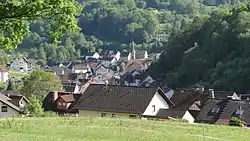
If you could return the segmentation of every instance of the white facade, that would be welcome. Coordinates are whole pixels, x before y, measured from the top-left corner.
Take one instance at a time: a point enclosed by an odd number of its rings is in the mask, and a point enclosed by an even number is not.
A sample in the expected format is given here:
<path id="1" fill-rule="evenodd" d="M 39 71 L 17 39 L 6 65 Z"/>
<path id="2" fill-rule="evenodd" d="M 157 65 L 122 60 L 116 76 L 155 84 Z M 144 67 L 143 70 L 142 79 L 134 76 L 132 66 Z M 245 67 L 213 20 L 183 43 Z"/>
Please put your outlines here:
<path id="1" fill-rule="evenodd" d="M 147 59 L 148 58 L 148 54 L 146 50 L 144 53 L 144 59 Z"/>
<path id="2" fill-rule="evenodd" d="M 193 116 L 187 111 L 186 111 L 183 117 L 181 118 L 185 120 L 186 120 L 190 123 L 194 123 L 195 120 Z"/>
<path id="3" fill-rule="evenodd" d="M 16 110 L 15 110 L 9 106 L 0 101 L 0 117 L 13 117 L 19 115 L 19 112 Z M 3 111 L 3 110 L 6 106 L 7 107 L 7 111 Z"/>
<path id="4" fill-rule="evenodd" d="M 115 58 L 116 60 L 120 60 L 120 56 L 121 54 L 118 50 L 116 54 L 115 53 Z"/>
<path id="5" fill-rule="evenodd" d="M 85 59 L 88 60 L 88 58 L 92 58 L 99 59 L 100 55 L 96 52 L 91 56 L 85 56 Z"/>
<path id="6" fill-rule="evenodd" d="M 6 83 L 8 80 L 8 72 L 6 71 L 7 72 L 3 71 L 0 71 L 0 82 Z"/>
<path id="7" fill-rule="evenodd" d="M 161 108 L 162 109 L 169 109 L 169 105 L 165 99 L 160 95 L 158 91 L 156 93 L 147 107 L 143 114 L 143 115 L 148 116 L 155 116 Z"/>
<path id="8" fill-rule="evenodd" d="M 10 68 L 20 72 L 27 72 L 31 71 L 31 67 L 23 58 L 21 59 L 16 59 L 10 64 Z"/>

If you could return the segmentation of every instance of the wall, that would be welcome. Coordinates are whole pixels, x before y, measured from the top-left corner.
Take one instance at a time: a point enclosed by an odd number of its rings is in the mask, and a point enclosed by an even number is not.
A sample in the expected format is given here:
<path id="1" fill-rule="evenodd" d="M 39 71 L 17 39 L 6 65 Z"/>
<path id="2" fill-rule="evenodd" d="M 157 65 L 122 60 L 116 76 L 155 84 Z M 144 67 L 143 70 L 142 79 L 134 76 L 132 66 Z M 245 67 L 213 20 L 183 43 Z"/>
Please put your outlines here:
<path id="1" fill-rule="evenodd" d="M 187 111 L 186 112 L 183 117 L 182 119 L 184 119 L 188 121 L 190 123 L 194 123 L 194 119 L 195 120 L 193 116 Z"/>
<path id="2" fill-rule="evenodd" d="M 139 118 L 139 115 L 126 113 L 122 113 L 108 112 L 99 111 L 83 110 L 79 110 L 79 117 L 101 117 L 101 116 L 102 113 L 106 113 L 106 117 L 112 117 L 112 114 L 115 114 L 115 118 L 129 118 L 129 115 L 136 115 L 137 118 Z"/>
<path id="3" fill-rule="evenodd" d="M 11 117 L 19 115 L 19 113 L 15 110 L 7 105 L 7 112 L 2 112 L 1 109 L 2 105 L 4 105 L 1 101 L 0 104 L 0 117 Z"/>
<path id="4" fill-rule="evenodd" d="M 159 110 L 159 109 L 163 108 L 161 109 L 169 109 L 169 105 L 168 104 L 164 99 L 159 93 L 158 90 L 147 107 L 143 114 L 143 115 L 150 116 L 155 116 Z M 155 108 L 153 106 L 154 104 Z"/>

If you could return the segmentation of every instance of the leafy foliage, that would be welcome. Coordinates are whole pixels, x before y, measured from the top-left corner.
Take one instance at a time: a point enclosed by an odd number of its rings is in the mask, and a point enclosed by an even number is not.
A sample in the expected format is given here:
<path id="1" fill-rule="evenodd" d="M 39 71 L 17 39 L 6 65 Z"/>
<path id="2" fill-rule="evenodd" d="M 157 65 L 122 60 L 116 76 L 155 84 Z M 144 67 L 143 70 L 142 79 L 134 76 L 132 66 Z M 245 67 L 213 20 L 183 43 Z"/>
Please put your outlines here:
<path id="1" fill-rule="evenodd" d="M 23 37 L 28 31 L 28 27 L 25 21 L 31 21 L 31 22 L 42 19 L 49 22 L 53 22 L 53 29 L 51 34 L 53 41 L 62 34 L 64 30 L 74 31 L 78 29 L 77 22 L 75 18 L 79 13 L 80 9 L 76 2 L 72 1 L 64 0 L 57 0 L 59 1 L 51 0 L 21 0 L 23 1 L 17 0 L 13 0 L 11 1 L 1 1 L 0 4 L 0 46 L 7 50 L 9 50 L 15 47 L 22 41 Z"/>
<path id="2" fill-rule="evenodd" d="M 31 97 L 34 96 L 40 100 L 42 101 L 45 96 L 51 91 L 59 90 L 62 88 L 61 83 L 57 76 L 54 74 L 49 72 L 45 72 L 38 70 L 34 70 L 29 74 L 31 75 L 26 76 L 23 81 L 24 83 L 22 88 L 21 89 L 21 93 L 27 97 Z"/>
<path id="3" fill-rule="evenodd" d="M 29 99 L 29 103 L 28 104 L 26 108 L 25 106 L 25 110 L 24 110 L 26 114 L 30 115 L 28 116 L 32 116 L 39 117 L 44 116 L 44 111 L 42 107 L 41 103 L 35 96 L 31 96 Z"/>
<path id="4" fill-rule="evenodd" d="M 185 28 L 180 32 L 173 35 L 167 46 L 167 53 L 161 56 L 160 60 L 151 67 L 150 71 L 153 76 L 157 77 L 173 87 L 191 87 L 197 84 L 203 85 L 207 87 L 212 87 L 221 90 L 233 90 L 239 92 L 248 92 L 249 90 L 248 84 L 250 80 L 249 76 L 250 70 L 249 66 L 250 62 L 249 55 L 250 52 L 249 47 L 249 24 L 250 15 L 249 10 L 249 5 L 247 5 L 240 3 L 231 8 L 222 8 L 212 13 L 210 17 L 201 17 Z"/>
<path id="5" fill-rule="evenodd" d="M 0 82 L 0 90 L 6 89 L 5 88 L 5 87 L 4 83 Z"/>

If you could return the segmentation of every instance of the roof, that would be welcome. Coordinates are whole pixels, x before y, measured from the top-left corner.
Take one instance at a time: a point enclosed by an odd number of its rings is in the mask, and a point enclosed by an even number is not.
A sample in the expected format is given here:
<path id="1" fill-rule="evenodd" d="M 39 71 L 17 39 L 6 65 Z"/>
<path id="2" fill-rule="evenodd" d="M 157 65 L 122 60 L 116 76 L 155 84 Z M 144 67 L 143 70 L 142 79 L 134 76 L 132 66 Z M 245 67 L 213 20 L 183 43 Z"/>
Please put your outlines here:
<path id="1" fill-rule="evenodd" d="M 72 102 L 76 101 L 78 97 L 76 96 L 73 95 L 75 94 L 68 94 L 66 95 L 61 95 L 59 98 L 63 99 L 65 102 Z M 77 95 L 79 95 L 78 93 Z"/>
<path id="2" fill-rule="evenodd" d="M 174 90 L 174 93 L 170 99 L 174 104 L 175 105 L 175 109 L 177 109 L 186 110 L 192 106 L 195 101 L 201 99 L 203 95 L 197 90 L 191 89 L 185 89 L 187 90 L 181 89 L 178 89 Z"/>
<path id="3" fill-rule="evenodd" d="M 28 101 L 28 100 L 25 96 L 19 95 L 9 95 L 7 96 L 11 99 L 10 102 L 18 107 L 21 106 L 19 104 L 20 100 L 24 99 L 27 103 Z"/>
<path id="4" fill-rule="evenodd" d="M 0 101 L 5 104 L 7 105 L 13 109 L 19 112 L 20 111 L 19 107 L 18 107 L 10 102 L 8 101 L 11 100 L 11 99 L 6 96 L 2 94 L 0 94 Z"/>
<path id="5" fill-rule="evenodd" d="M 223 109 L 222 108 L 227 104 L 227 100 L 215 99 L 210 99 L 206 100 L 203 104 L 203 106 L 202 106 L 200 111 L 196 118 L 197 121 L 202 122 L 215 123 L 218 119 L 220 115 L 220 113 Z M 214 109 L 217 109 L 220 110 L 214 113 L 212 113 L 213 108 Z"/>
<path id="6" fill-rule="evenodd" d="M 227 99 L 229 97 L 234 95 L 236 93 L 231 91 L 230 92 L 224 91 L 214 91 L 214 97 L 217 99 Z M 208 95 L 209 95 L 209 91 L 207 90 L 206 89 L 203 93 L 203 94 Z"/>
<path id="7" fill-rule="evenodd" d="M 97 52 L 88 52 L 84 55 L 87 56 L 92 56 Z"/>
<path id="8" fill-rule="evenodd" d="M 229 100 L 227 105 L 224 109 L 220 117 L 220 119 L 229 119 L 230 121 L 231 117 L 235 116 L 236 111 L 241 108 L 243 110 L 244 110 L 242 114 L 239 118 L 243 121 L 247 123 L 249 126 L 250 122 L 250 103 L 247 101 L 245 101 Z"/>
<path id="9" fill-rule="evenodd" d="M 53 99 L 53 93 L 55 92 L 49 92 L 47 96 L 46 96 L 42 102 L 42 107 L 44 110 L 45 111 L 57 111 L 58 109 L 56 108 L 56 104 L 53 100 L 52 97 Z M 58 93 L 58 97 L 60 97 L 64 95 L 69 95 L 73 93 L 67 92 L 56 92 Z M 78 99 L 80 96 L 80 94 L 73 94 L 75 99 Z"/>
<path id="10" fill-rule="evenodd" d="M 170 117 L 175 118 L 182 118 L 186 112 L 186 110 L 181 110 L 167 109 L 160 109 L 156 115 L 156 117 L 162 118 L 166 118 Z"/>
<path id="11" fill-rule="evenodd" d="M 79 100 L 74 103 L 72 107 L 73 109 L 84 110 L 93 110 L 111 112 L 118 112 L 127 113 L 142 114 L 145 110 L 155 94 L 158 91 L 167 102 L 167 99 L 164 94 L 160 89 L 156 88 L 152 88 L 132 87 L 130 86 L 112 85 L 90 84 L 86 90 L 79 99 Z"/>

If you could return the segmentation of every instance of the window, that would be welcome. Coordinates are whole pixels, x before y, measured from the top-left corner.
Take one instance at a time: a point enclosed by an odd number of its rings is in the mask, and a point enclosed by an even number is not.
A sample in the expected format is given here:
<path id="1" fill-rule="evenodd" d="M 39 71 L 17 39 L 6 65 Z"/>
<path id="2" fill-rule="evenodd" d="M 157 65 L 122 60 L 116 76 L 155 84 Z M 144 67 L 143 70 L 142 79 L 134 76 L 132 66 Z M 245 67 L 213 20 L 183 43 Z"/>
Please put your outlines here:
<path id="1" fill-rule="evenodd" d="M 154 113 L 156 111 L 155 106 L 156 105 L 152 105 L 153 111 Z"/>
<path id="2" fill-rule="evenodd" d="M 129 118 L 136 118 L 136 115 L 129 115 Z"/>
<path id="3" fill-rule="evenodd" d="M 66 106 L 66 103 L 63 103 L 63 106 Z"/>
<path id="4" fill-rule="evenodd" d="M 212 114 L 215 114 L 219 112 L 219 108 L 213 108 L 211 111 Z"/>
<path id="5" fill-rule="evenodd" d="M 61 102 L 58 102 L 58 105 L 61 106 L 62 105 Z"/>
<path id="6" fill-rule="evenodd" d="M 239 117 L 243 114 L 244 110 L 240 109 L 239 109 L 235 112 L 235 116 L 238 117 Z"/>
<path id="7" fill-rule="evenodd" d="M 106 113 L 101 113 L 101 117 L 106 117 Z"/>
<path id="8" fill-rule="evenodd" d="M 2 113 L 3 112 L 7 112 L 7 106 L 5 105 L 4 104 L 1 108 Z"/>
<path id="9" fill-rule="evenodd" d="M 112 118 L 116 117 L 115 116 L 115 114 L 112 114 Z"/>

